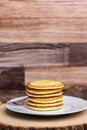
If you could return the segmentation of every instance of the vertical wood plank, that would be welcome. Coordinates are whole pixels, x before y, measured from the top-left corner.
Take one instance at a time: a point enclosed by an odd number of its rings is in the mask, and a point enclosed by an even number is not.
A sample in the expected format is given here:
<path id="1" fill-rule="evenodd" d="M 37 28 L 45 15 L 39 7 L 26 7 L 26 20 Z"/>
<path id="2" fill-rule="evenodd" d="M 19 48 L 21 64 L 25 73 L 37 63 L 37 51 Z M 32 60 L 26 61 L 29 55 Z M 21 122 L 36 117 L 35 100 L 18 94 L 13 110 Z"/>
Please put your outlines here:
<path id="1" fill-rule="evenodd" d="M 87 44 L 78 44 L 80 45 L 74 44 L 75 45 L 71 44 L 70 47 L 70 59 L 69 57 L 70 61 L 70 66 L 87 66 Z"/>
<path id="2" fill-rule="evenodd" d="M 15 89 L 19 90 L 24 89 L 24 79 L 25 81 L 24 76 L 24 68 L 22 67 L 23 68 L 19 67 L 8 67 L 10 68 L 6 67 L 0 67 L 0 90 L 3 89 L 4 90 Z"/>

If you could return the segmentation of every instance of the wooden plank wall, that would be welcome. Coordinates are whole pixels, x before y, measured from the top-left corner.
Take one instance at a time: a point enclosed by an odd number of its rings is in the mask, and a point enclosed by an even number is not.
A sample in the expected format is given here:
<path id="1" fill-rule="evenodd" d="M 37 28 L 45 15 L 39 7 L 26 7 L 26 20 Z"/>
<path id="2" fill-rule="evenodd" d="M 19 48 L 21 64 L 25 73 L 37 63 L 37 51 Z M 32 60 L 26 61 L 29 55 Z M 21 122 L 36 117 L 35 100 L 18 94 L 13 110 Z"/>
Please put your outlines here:
<path id="1" fill-rule="evenodd" d="M 75 42 L 82 43 L 87 42 L 87 1 L 85 0 L 0 0 L 0 39 L 2 43 L 23 43 L 27 42 L 36 43 L 60 43 L 58 42 L 67 43 L 77 43 Z"/>
<path id="2" fill-rule="evenodd" d="M 56 44 L 52 43 L 46 44 L 45 43 L 43 44 L 37 43 L 39 44 L 28 43 L 26 44 L 14 43 L 12 44 L 0 44 L 0 67 L 29 67 L 48 66 L 54 66 L 61 67 L 66 66 L 70 67 L 75 66 L 87 66 L 87 44 L 79 43 L 74 44 L 70 43 L 60 43 Z"/>
<path id="3" fill-rule="evenodd" d="M 84 98 L 82 94 L 87 92 L 87 14 L 87 1 L 85 0 L 29 0 L 0 0 L 0 88 L 3 89 L 23 89 L 27 81 L 31 81 L 44 78 L 51 79 L 55 79 L 60 81 L 65 84 L 65 89 L 72 88 L 69 92 L 73 94 L 77 91 L 79 92 L 75 94 Z M 72 90 L 74 86 L 74 91 Z M 87 96 L 85 97 L 87 100 Z"/>
<path id="4" fill-rule="evenodd" d="M 87 84 L 86 77 L 87 79 L 87 50 L 87 44 L 65 44 L 24 44 L 20 44 L 16 43 L 18 44 L 0 44 L 0 67 L 3 68 L 4 67 L 9 68 L 14 67 L 14 68 L 18 67 L 25 68 L 25 84 L 29 79 L 29 81 L 46 78 L 59 80 L 60 81 L 64 82 L 64 84 L 68 86 L 73 85 L 82 85 L 86 86 Z M 2 69 L 1 70 L 1 74 L 3 74 L 2 71 Z M 2 83 L 2 78 L 1 81 Z M 7 69 L 6 70 L 7 72 Z"/>

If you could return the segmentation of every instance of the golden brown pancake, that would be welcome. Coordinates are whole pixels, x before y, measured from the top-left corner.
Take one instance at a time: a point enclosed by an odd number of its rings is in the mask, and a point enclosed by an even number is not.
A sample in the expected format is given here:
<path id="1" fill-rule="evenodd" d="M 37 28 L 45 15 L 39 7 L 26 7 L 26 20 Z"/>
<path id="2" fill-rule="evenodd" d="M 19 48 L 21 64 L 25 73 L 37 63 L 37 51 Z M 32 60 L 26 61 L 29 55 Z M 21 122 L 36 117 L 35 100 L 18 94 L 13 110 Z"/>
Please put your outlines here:
<path id="1" fill-rule="evenodd" d="M 64 93 L 61 91 L 59 92 L 58 92 L 51 94 L 34 94 L 27 92 L 25 93 L 30 97 L 54 97 L 62 95 Z"/>
<path id="2" fill-rule="evenodd" d="M 46 107 L 48 106 L 44 107 L 41 107 L 28 105 L 28 108 L 35 110 L 42 111 L 50 110 L 54 110 L 63 108 L 63 104 L 59 104 L 61 105 L 50 106 Z"/>
<path id="3" fill-rule="evenodd" d="M 42 97 L 38 98 L 35 98 L 29 97 L 29 101 L 35 102 L 38 103 L 53 103 L 59 101 L 61 101 L 63 98 L 62 94 L 61 96 L 54 97 L 46 98 L 40 98 Z"/>
<path id="4" fill-rule="evenodd" d="M 39 80 L 34 82 L 28 83 L 27 82 L 27 86 L 30 88 L 35 89 L 45 90 L 43 89 L 59 89 L 63 88 L 64 85 L 60 82 L 53 80 Z"/>
<path id="5" fill-rule="evenodd" d="M 44 107 L 48 106 L 46 107 L 53 106 L 63 104 L 63 100 L 53 103 L 48 103 L 50 104 L 46 103 L 42 104 L 44 103 L 37 103 L 30 101 L 27 102 L 28 105 L 33 106 Z"/>
<path id="6" fill-rule="evenodd" d="M 39 90 L 28 88 L 27 87 L 26 91 L 32 94 L 42 94 L 40 95 L 45 94 L 50 94 L 61 91 L 63 89 L 55 89 L 49 90 L 51 89 L 45 90 Z"/>

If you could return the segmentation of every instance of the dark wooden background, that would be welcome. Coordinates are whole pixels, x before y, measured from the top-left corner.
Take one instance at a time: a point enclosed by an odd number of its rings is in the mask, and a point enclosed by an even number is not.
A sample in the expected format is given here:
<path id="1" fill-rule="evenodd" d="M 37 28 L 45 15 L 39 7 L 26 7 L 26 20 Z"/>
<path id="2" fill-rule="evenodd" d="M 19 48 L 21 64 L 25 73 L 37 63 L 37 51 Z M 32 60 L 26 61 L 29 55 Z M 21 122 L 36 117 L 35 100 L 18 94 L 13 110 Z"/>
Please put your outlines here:
<path id="1" fill-rule="evenodd" d="M 81 97 L 87 99 L 87 55 L 87 1 L 85 0 L 81 1 L 81 0 L 42 0 L 0 0 L 0 99 L 4 102 L 8 100 L 17 96 L 25 95 L 24 89 L 27 82 L 36 80 L 41 79 L 55 79 L 64 83 L 65 84 L 64 93 L 65 94 Z"/>

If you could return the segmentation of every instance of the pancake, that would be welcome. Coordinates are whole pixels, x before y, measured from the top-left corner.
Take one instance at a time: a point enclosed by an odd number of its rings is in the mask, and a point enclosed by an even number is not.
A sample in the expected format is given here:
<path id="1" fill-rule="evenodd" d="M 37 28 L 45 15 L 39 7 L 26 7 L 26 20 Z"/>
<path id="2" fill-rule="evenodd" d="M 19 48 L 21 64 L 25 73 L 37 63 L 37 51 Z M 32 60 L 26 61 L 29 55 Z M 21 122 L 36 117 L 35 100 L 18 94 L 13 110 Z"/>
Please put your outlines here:
<path id="1" fill-rule="evenodd" d="M 27 102 L 27 104 L 31 106 L 44 107 L 53 106 L 63 104 L 63 100 L 53 103 L 48 103 L 50 104 L 46 103 L 45 104 L 41 103 L 37 103 L 30 101 Z"/>
<path id="2" fill-rule="evenodd" d="M 59 96 L 63 94 L 63 92 L 61 91 L 59 92 L 58 92 L 51 94 L 34 94 L 27 92 L 25 93 L 30 97 L 50 97 Z"/>
<path id="3" fill-rule="evenodd" d="M 61 105 L 50 106 L 46 107 L 48 106 L 44 107 L 41 107 L 28 105 L 28 108 L 31 109 L 41 111 L 54 110 L 63 108 L 63 104 L 59 104 Z"/>
<path id="4" fill-rule="evenodd" d="M 27 87 L 26 91 L 32 94 L 42 94 L 40 95 L 45 94 L 50 94 L 61 91 L 63 89 L 57 89 L 59 90 L 55 89 L 49 90 L 51 89 L 45 90 L 40 90 L 28 88 Z"/>
<path id="5" fill-rule="evenodd" d="M 53 103 L 59 101 L 61 101 L 63 98 L 62 94 L 61 96 L 53 97 L 47 98 L 49 97 L 45 98 L 40 98 L 42 97 L 38 98 L 35 98 L 29 97 L 29 101 L 31 101 L 37 103 Z"/>
<path id="6" fill-rule="evenodd" d="M 43 89 L 59 89 L 63 88 L 64 85 L 60 82 L 53 80 L 39 80 L 34 82 L 28 83 L 27 82 L 27 86 L 30 88 L 35 89 L 45 90 Z"/>

